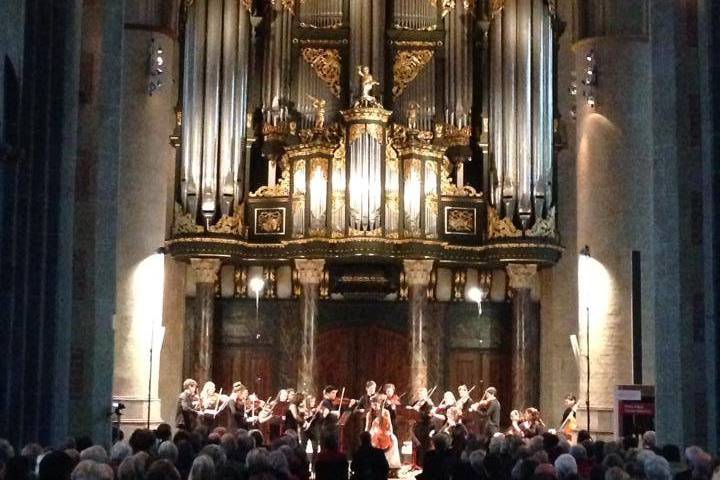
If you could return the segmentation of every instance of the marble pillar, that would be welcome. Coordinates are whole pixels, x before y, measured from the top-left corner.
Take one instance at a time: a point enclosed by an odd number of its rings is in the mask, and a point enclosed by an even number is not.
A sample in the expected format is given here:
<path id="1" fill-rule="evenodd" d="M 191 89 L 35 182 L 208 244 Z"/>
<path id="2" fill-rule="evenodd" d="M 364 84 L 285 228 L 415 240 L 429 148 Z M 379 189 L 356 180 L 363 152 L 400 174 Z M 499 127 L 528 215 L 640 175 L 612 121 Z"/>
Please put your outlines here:
<path id="1" fill-rule="evenodd" d="M 211 379 L 212 369 L 215 297 L 217 277 L 220 267 L 220 261 L 216 259 L 192 259 L 191 264 L 196 276 L 196 312 L 192 329 L 192 336 L 191 375 L 200 385 Z"/>
<path id="2" fill-rule="evenodd" d="M 537 265 L 531 264 L 509 264 L 507 268 L 510 287 L 513 293 L 512 332 L 512 343 L 511 347 L 512 359 L 511 367 L 512 397 L 512 409 L 518 409 L 538 406 L 540 397 L 540 329 L 539 306 L 531 297 L 532 289 L 537 277 Z"/>
<path id="3" fill-rule="evenodd" d="M 315 348 L 317 332 L 317 303 L 319 295 L 319 286 L 323 276 L 325 260 L 319 259 L 295 259 L 298 281 L 301 286 L 300 302 L 301 308 L 301 330 L 302 334 L 300 346 L 300 363 L 298 369 L 298 391 L 317 391 L 315 371 Z"/>
<path id="4" fill-rule="evenodd" d="M 427 386 L 428 378 L 428 350 L 424 336 L 424 324 L 423 313 L 427 298 L 427 291 L 434 260 L 404 260 L 403 264 L 405 273 L 405 277 L 408 287 L 408 299 L 410 303 L 409 316 L 410 340 L 411 344 L 409 350 L 411 356 L 410 383 L 412 395 L 416 393 L 419 388 Z"/>

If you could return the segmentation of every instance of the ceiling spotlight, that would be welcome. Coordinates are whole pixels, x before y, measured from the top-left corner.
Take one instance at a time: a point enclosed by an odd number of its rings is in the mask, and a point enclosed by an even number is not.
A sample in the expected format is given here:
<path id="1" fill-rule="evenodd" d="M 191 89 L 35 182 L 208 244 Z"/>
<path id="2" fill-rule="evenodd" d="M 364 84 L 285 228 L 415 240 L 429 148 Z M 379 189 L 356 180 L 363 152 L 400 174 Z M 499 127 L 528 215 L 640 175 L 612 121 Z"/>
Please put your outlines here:
<path id="1" fill-rule="evenodd" d="M 480 303 L 481 302 L 483 297 L 482 292 L 479 287 L 473 287 L 468 290 L 467 294 L 467 298 L 471 301 L 478 303 Z"/>
<path id="2" fill-rule="evenodd" d="M 258 277 L 254 277 L 250 279 L 249 283 L 249 287 L 257 297 L 264 287 L 264 281 L 262 278 Z"/>
<path id="3" fill-rule="evenodd" d="M 578 89 L 577 84 L 574 80 L 570 85 L 569 90 L 570 95 L 575 96 L 577 95 Z"/>
<path id="4" fill-rule="evenodd" d="M 586 53 L 586 59 L 588 62 L 592 62 L 594 57 L 594 52 L 595 51 L 591 50 Z"/>
<path id="5" fill-rule="evenodd" d="M 587 97 L 586 102 L 588 107 L 593 108 L 595 107 L 595 101 L 594 96 L 591 95 Z"/>

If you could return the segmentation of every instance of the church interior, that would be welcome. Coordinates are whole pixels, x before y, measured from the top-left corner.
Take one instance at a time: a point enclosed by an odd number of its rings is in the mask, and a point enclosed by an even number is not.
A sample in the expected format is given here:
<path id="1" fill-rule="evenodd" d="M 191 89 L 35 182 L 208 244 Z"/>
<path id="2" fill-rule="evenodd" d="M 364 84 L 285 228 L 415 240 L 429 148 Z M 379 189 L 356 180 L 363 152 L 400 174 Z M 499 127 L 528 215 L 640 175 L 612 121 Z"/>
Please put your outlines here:
<path id="1" fill-rule="evenodd" d="M 66 0 L 5 0 L 0 7 L 0 296 L 0 435 L 18 448 L 30 441 L 53 446 L 69 436 L 87 435 L 108 448 L 117 434 L 174 423 L 185 379 L 213 383 L 221 395 L 237 391 L 237 381 L 255 398 L 272 400 L 281 389 L 320 399 L 329 384 L 346 400 L 362 397 L 368 381 L 392 385 L 403 406 L 431 388 L 436 402 L 465 385 L 477 401 L 493 386 L 501 408 L 500 429 L 511 428 L 510 410 L 537 409 L 552 429 L 564 422 L 565 398 L 574 395 L 577 428 L 606 441 L 653 430 L 659 444 L 697 445 L 716 456 L 720 445 L 720 233 L 720 2 L 713 0 Z M 414 443 L 412 415 L 398 413 L 395 435 L 403 455 Z"/>

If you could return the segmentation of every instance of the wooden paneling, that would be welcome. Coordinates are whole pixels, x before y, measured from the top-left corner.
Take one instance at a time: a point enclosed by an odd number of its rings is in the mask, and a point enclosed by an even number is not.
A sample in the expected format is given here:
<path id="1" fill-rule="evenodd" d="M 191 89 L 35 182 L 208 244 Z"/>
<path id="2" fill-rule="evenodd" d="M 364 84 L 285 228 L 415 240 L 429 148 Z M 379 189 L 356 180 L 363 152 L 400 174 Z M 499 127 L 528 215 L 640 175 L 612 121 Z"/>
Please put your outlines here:
<path id="1" fill-rule="evenodd" d="M 448 388 L 456 392 L 458 385 L 465 383 L 469 387 L 478 385 L 472 395 L 474 399 L 479 399 L 486 387 L 495 386 L 498 391 L 498 399 L 502 406 L 502 415 L 501 422 L 505 425 L 511 404 L 510 393 L 510 356 L 504 353 L 479 350 L 452 350 L 449 355 L 448 368 L 448 377 L 449 381 Z"/>
<path id="2" fill-rule="evenodd" d="M 214 354 L 213 377 L 218 389 L 223 388 L 223 392 L 230 392 L 234 381 L 240 381 L 247 386 L 250 392 L 257 392 L 262 399 L 274 394 L 273 383 L 273 359 L 272 350 L 267 347 L 238 347 L 224 346 Z"/>
<path id="3" fill-rule="evenodd" d="M 395 383 L 398 393 L 404 392 L 407 387 L 409 378 L 409 360 L 407 352 L 408 338 L 397 332 L 377 326 L 362 327 L 350 326 L 331 329 L 320 334 L 317 347 L 317 376 L 320 387 L 330 384 L 340 387 L 345 386 L 347 390 L 346 394 L 352 397 L 359 397 L 364 391 L 364 385 L 367 380 L 373 379 L 379 384 L 386 382 Z"/>

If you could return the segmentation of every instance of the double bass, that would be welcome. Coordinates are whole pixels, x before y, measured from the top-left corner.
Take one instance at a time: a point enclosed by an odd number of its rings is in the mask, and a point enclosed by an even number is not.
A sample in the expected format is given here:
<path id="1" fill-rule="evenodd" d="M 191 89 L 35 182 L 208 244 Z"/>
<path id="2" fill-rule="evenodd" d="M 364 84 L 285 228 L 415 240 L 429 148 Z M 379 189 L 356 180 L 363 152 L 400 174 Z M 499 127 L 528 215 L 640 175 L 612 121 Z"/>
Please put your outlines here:
<path id="1" fill-rule="evenodd" d="M 385 399 L 377 401 L 379 409 L 377 415 L 373 420 L 370 428 L 371 438 L 371 444 L 376 448 L 378 448 L 384 451 L 387 450 L 393 446 L 392 433 L 393 435 L 391 419 L 389 413 L 385 407 Z"/>

